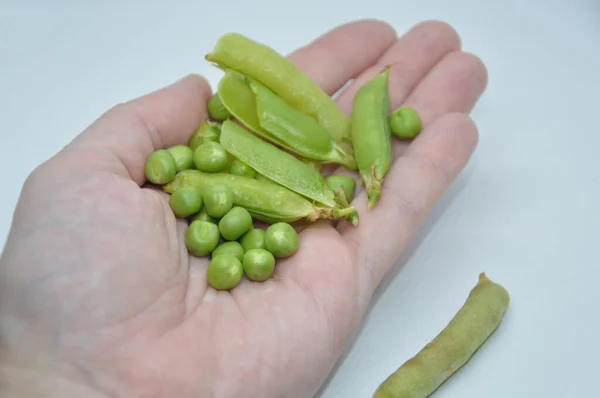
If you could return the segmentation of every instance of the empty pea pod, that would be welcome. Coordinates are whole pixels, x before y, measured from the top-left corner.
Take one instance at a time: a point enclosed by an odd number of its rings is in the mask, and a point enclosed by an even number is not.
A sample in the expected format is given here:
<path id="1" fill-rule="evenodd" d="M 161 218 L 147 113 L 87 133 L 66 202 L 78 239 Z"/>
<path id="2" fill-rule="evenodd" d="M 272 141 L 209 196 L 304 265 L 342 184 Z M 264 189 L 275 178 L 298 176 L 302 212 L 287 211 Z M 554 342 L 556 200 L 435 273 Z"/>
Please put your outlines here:
<path id="1" fill-rule="evenodd" d="M 174 193 L 178 188 L 186 186 L 194 186 L 203 191 L 212 186 L 225 186 L 230 189 L 233 194 L 233 204 L 245 208 L 251 214 L 254 219 L 269 223 L 282 222 L 292 222 L 303 219 L 314 221 L 318 219 L 338 219 L 357 213 L 354 207 L 342 209 L 317 206 L 307 199 L 296 193 L 282 186 L 253 178 L 225 173 L 206 173 L 193 169 L 183 171 L 177 174 L 173 181 L 162 186 L 163 192 Z M 357 218 L 355 226 L 359 223 Z"/>
<path id="2" fill-rule="evenodd" d="M 314 148 L 314 144 L 305 145 L 302 137 L 296 137 L 292 136 L 284 130 L 274 130 L 275 134 L 264 128 L 259 117 L 258 110 L 257 97 L 250 85 L 250 79 L 243 75 L 232 70 L 226 70 L 224 75 L 220 80 L 217 89 L 223 104 L 233 116 L 238 121 L 244 126 L 251 131 L 262 138 L 303 158 L 310 158 L 314 156 L 323 158 L 325 155 L 318 155 Z M 331 162 L 346 163 L 355 167 L 354 159 L 340 159 L 340 156 L 330 151 L 328 155 Z M 327 133 L 328 138 L 332 136 Z"/>
<path id="3" fill-rule="evenodd" d="M 510 297 L 506 289 L 488 278 L 485 273 L 481 273 L 477 284 L 471 291 L 464 304 L 450 322 L 435 338 L 413 357 L 406 362 L 385 380 L 381 383 L 374 393 L 373 398 L 424 398 L 429 396 L 445 381 L 468 361 L 493 332 L 498 328 L 509 305 Z"/>
<path id="4" fill-rule="evenodd" d="M 312 199 L 328 207 L 338 207 L 334 193 L 327 185 L 320 172 L 308 164 L 253 135 L 231 120 L 227 120 L 223 123 L 220 140 L 221 144 L 228 152 L 254 169 L 259 173 L 279 184 L 308 198 Z"/>
<path id="5" fill-rule="evenodd" d="M 381 185 L 392 164 L 392 138 L 389 117 L 390 105 L 388 84 L 389 74 L 389 66 L 383 71 L 361 86 L 355 95 L 351 119 L 351 134 L 354 147 L 354 153 L 358 166 L 361 178 L 366 188 L 369 201 L 369 208 L 373 208 L 379 200 L 381 195 Z"/>
<path id="6" fill-rule="evenodd" d="M 287 103 L 283 99 L 261 83 L 253 79 L 249 79 L 249 84 L 256 97 L 256 106 L 258 119 L 261 126 L 286 146 L 296 153 L 306 158 L 320 161 L 324 163 L 335 163 L 343 165 L 350 169 L 356 169 L 356 162 L 353 156 L 345 152 L 332 136 L 312 117 L 301 112 Z"/>
<path id="7" fill-rule="evenodd" d="M 272 90 L 292 106 L 300 111 L 313 117 L 339 142 L 343 142 L 349 138 L 349 121 L 347 117 L 335 101 L 295 64 L 289 59 L 270 47 L 249 38 L 239 33 L 226 33 L 219 38 L 212 51 L 205 55 L 206 60 L 215 64 L 224 69 L 232 69 L 257 80 Z"/>

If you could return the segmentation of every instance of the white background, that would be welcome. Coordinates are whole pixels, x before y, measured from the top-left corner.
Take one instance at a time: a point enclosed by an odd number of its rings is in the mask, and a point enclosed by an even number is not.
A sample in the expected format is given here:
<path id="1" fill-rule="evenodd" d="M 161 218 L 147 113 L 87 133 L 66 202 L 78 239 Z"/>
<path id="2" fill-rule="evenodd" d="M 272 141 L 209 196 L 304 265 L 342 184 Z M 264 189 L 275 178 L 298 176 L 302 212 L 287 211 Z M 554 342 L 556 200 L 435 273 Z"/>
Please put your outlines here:
<path id="1" fill-rule="evenodd" d="M 338 24 L 357 18 L 373 17 L 388 20 L 401 33 L 422 19 L 442 19 L 454 25 L 462 37 L 465 50 L 478 54 L 489 68 L 489 87 L 472 115 L 481 131 L 480 145 L 471 163 L 438 205 L 407 254 L 377 292 L 370 315 L 323 391 L 321 397 L 369 397 L 379 383 L 439 332 L 461 306 L 481 270 L 508 289 L 513 300 L 502 326 L 474 358 L 434 395 L 439 398 L 468 397 L 599 397 L 598 374 L 600 311 L 598 241 L 600 185 L 598 154 L 600 150 L 600 1 L 576 1 L 415 1 L 399 0 L 339 1 L 305 0 L 294 2 L 272 0 L 99 2 L 26 0 L 14 1 L 0 0 L 0 114 L 2 195 L 0 199 L 0 242 L 5 240 L 21 185 L 30 171 L 61 148 L 106 109 L 174 81 L 191 72 L 204 74 L 214 87 L 220 73 L 202 59 L 222 32 L 238 31 L 288 53 Z"/>

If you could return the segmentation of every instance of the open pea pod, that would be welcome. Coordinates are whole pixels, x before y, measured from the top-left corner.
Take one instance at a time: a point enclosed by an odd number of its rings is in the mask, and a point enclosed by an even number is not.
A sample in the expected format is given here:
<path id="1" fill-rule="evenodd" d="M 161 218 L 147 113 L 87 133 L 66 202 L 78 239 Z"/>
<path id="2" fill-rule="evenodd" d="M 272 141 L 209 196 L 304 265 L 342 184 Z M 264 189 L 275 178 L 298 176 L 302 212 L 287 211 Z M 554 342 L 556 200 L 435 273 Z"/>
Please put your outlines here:
<path id="1" fill-rule="evenodd" d="M 271 90 L 256 80 L 248 78 L 249 86 L 256 96 L 256 104 L 257 116 L 261 127 L 303 157 L 320 161 L 324 163 L 334 163 L 343 165 L 352 170 L 357 169 L 357 164 L 352 154 L 345 151 L 336 141 L 325 128 L 320 125 L 317 120 L 293 107 Z"/>
<path id="2" fill-rule="evenodd" d="M 233 121 L 228 120 L 223 123 L 220 139 L 221 144 L 228 152 L 271 180 L 289 189 L 328 207 L 338 207 L 339 203 L 335 199 L 335 193 L 329 188 L 320 172 L 310 165 L 283 151 L 271 144 L 250 133 Z"/>
<path id="3" fill-rule="evenodd" d="M 321 219 L 337 219 L 351 216 L 355 211 L 354 207 L 341 209 L 318 206 L 302 196 L 282 186 L 253 178 L 225 173 L 205 173 L 198 170 L 190 169 L 178 173 L 174 180 L 162 186 L 163 191 L 171 194 L 181 187 L 193 186 L 202 191 L 208 187 L 220 185 L 226 186 L 233 192 L 233 203 L 246 209 L 255 219 L 269 223 L 282 222 L 291 222 L 306 219 L 312 222 Z M 358 225 L 358 218 L 355 225 Z"/>
<path id="4" fill-rule="evenodd" d="M 327 131 L 313 118 L 299 111 L 288 104 L 276 94 L 257 81 L 232 70 L 226 70 L 218 85 L 218 92 L 223 104 L 234 117 L 243 125 L 257 135 L 307 160 L 311 160 L 321 164 L 333 163 L 343 165 L 353 170 L 357 168 L 355 158 L 350 154 L 346 153 Z"/>

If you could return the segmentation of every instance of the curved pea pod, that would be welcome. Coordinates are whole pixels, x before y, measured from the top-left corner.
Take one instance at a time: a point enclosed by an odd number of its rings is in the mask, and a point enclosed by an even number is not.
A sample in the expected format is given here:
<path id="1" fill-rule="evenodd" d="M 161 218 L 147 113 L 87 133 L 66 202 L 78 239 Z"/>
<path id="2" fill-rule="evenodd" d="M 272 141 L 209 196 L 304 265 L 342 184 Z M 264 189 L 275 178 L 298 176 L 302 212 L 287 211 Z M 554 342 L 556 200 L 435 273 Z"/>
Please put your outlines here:
<path id="1" fill-rule="evenodd" d="M 289 149 L 305 158 L 319 161 L 323 163 L 333 163 L 340 164 L 352 170 L 356 170 L 356 162 L 353 156 L 345 152 L 328 131 L 324 128 L 312 117 L 297 110 L 268 88 L 254 79 L 249 79 L 249 86 L 256 96 L 256 109 L 259 122 L 262 127 L 281 142 Z"/>
<path id="2" fill-rule="evenodd" d="M 438 387 L 467 362 L 499 326 L 509 305 L 510 297 L 506 289 L 488 278 L 485 273 L 481 273 L 477 284 L 471 291 L 465 303 L 446 327 L 428 344 L 417 354 L 406 362 L 379 385 L 372 398 L 401 398 L 405 397 L 418 398 L 424 398 L 430 396 Z"/>
<path id="3" fill-rule="evenodd" d="M 232 69 L 257 80 L 272 90 L 292 106 L 302 112 L 315 118 L 339 143 L 349 139 L 349 120 L 336 102 L 296 65 L 290 60 L 272 48 L 249 38 L 239 33 L 225 33 L 220 37 L 212 51 L 204 56 L 206 60 L 217 65 L 223 69 Z"/>
<path id="4" fill-rule="evenodd" d="M 379 200 L 381 195 L 381 185 L 392 164 L 392 138 L 389 119 L 390 105 L 388 86 L 389 72 L 389 67 L 361 86 L 355 95 L 351 119 L 351 133 L 355 156 L 361 178 L 366 188 L 369 200 L 369 208 L 373 208 Z"/>
<path id="5" fill-rule="evenodd" d="M 311 201 L 288 189 L 279 185 L 243 176 L 224 173 L 206 173 L 192 169 L 183 171 L 177 174 L 174 180 L 167 184 L 163 185 L 163 191 L 171 194 L 181 187 L 192 186 L 196 187 L 203 191 L 207 186 L 223 185 L 227 187 L 233 192 L 233 205 L 245 208 L 256 219 L 267 223 L 284 222 L 291 222 L 306 219 L 312 222 L 321 219 L 337 219 L 346 217 L 355 212 L 354 208 L 339 209 L 315 206 Z"/>
<path id="6" fill-rule="evenodd" d="M 222 126 L 220 141 L 225 150 L 271 180 L 301 195 L 320 203 L 325 206 L 334 208 L 338 206 L 335 197 L 335 193 L 327 185 L 320 172 L 310 165 L 283 151 L 271 144 L 262 140 L 249 132 L 231 120 L 226 120 Z"/>

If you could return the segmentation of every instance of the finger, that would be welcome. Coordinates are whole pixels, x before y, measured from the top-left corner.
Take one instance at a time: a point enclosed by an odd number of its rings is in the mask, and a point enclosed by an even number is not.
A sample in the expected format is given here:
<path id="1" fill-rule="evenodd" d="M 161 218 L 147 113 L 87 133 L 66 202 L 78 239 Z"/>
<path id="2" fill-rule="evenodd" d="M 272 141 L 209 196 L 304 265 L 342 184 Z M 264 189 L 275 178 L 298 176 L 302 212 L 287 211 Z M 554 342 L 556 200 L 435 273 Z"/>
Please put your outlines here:
<path id="1" fill-rule="evenodd" d="M 207 116 L 206 103 L 211 94 L 211 88 L 205 79 L 199 76 L 191 75 L 171 85 L 144 96 L 116 106 L 104 114 L 70 144 L 64 151 L 65 156 L 70 155 L 75 162 L 80 161 L 88 167 L 115 173 L 131 179 L 140 185 L 145 182 L 144 167 L 147 158 L 153 151 L 179 144 L 184 144 Z"/>
<path id="2" fill-rule="evenodd" d="M 296 65 L 326 92 L 332 95 L 353 78 L 380 58 L 396 40 L 396 32 L 391 26 L 383 22 L 374 20 L 361 20 L 342 25 L 326 33 L 307 45 L 291 53 L 289 57 Z"/>
<path id="3" fill-rule="evenodd" d="M 460 38 L 456 31 L 449 25 L 443 22 L 435 21 L 427 21 L 414 26 L 402 37 L 380 58 L 358 77 L 341 93 L 337 102 L 346 113 L 350 114 L 354 97 L 358 89 L 382 70 L 384 66 L 391 64 L 389 82 L 391 103 L 402 103 L 409 94 L 419 82 L 446 54 L 460 49 L 461 45 Z"/>
<path id="4" fill-rule="evenodd" d="M 382 195 L 378 204 L 372 209 L 368 210 L 368 200 L 365 192 L 361 193 L 354 203 L 361 217 L 359 227 L 340 226 L 341 232 L 350 247 L 356 247 L 359 262 L 372 277 L 372 286 L 375 287 L 409 243 L 431 209 L 458 174 L 465 166 L 476 146 L 478 138 L 476 126 L 467 115 L 459 113 L 448 113 L 434 120 L 414 141 L 403 156 L 394 163 L 384 182 Z"/>

